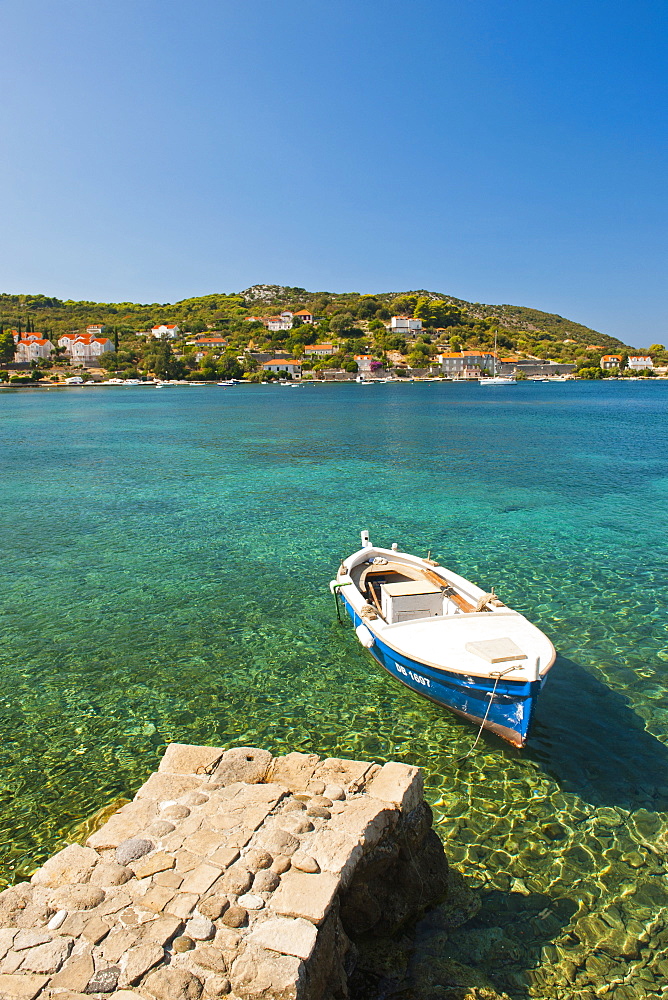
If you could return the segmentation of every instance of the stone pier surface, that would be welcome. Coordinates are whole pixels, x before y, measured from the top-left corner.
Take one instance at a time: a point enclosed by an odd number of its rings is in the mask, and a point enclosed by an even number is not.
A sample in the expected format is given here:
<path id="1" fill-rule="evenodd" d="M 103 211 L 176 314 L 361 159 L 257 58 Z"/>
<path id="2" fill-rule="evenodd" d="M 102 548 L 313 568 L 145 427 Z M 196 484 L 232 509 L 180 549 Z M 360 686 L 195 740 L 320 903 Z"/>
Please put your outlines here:
<path id="1" fill-rule="evenodd" d="M 89 1000 L 94 997 L 116 1000 L 196 1000 L 274 998 L 278 1000 L 337 1000 L 348 997 L 348 976 L 355 964 L 355 939 L 369 933 L 388 933 L 445 895 L 448 866 L 423 798 L 421 770 L 397 762 L 379 764 L 298 753 L 276 757 L 258 748 L 228 749 L 170 744 L 159 766 L 133 798 L 87 839 L 86 846 L 71 844 L 47 861 L 30 879 L 0 893 L 0 1000 Z"/>

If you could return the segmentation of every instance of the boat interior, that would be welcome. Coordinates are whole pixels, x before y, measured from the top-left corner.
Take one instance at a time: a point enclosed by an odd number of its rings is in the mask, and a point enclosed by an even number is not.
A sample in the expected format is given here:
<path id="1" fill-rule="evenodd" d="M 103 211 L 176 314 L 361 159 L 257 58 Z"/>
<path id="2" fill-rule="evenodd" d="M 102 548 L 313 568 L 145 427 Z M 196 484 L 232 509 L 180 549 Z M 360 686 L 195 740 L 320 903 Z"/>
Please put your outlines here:
<path id="1" fill-rule="evenodd" d="M 484 595 L 477 604 L 458 591 L 441 576 L 428 568 L 387 560 L 375 560 L 353 567 L 350 574 L 352 581 L 378 617 L 390 625 L 422 618 L 486 612 L 504 606 L 493 593 Z"/>

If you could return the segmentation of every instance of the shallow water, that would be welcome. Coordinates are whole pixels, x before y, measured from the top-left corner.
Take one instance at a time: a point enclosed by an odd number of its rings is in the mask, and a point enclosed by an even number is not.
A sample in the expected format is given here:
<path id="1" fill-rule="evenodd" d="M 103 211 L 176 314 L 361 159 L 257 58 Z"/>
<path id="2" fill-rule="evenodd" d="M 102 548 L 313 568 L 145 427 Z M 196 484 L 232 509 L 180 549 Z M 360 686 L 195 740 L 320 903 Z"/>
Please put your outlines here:
<path id="1" fill-rule="evenodd" d="M 4 540 L 0 712 L 0 873 L 6 883 L 25 876 L 95 811 L 138 788 L 171 740 L 408 761 L 426 768 L 428 794 L 448 855 L 481 889 L 484 904 L 479 917 L 448 938 L 435 911 L 418 928 L 418 955 L 451 957 L 480 969 L 512 997 L 583 997 L 609 983 L 615 1000 L 658 995 L 668 979 L 668 714 L 665 594 L 668 496 L 668 382 L 529 384 L 482 390 L 475 384 L 323 385 L 290 390 L 269 386 L 0 390 L 0 521 Z M 342 557 L 356 548 L 363 526 L 375 542 L 427 553 L 500 595 L 549 634 L 560 654 L 540 700 L 530 746 L 521 752 L 487 736 L 463 764 L 455 760 L 473 744 L 475 729 L 395 684 L 358 644 L 350 627 L 338 626 L 327 584 Z"/>

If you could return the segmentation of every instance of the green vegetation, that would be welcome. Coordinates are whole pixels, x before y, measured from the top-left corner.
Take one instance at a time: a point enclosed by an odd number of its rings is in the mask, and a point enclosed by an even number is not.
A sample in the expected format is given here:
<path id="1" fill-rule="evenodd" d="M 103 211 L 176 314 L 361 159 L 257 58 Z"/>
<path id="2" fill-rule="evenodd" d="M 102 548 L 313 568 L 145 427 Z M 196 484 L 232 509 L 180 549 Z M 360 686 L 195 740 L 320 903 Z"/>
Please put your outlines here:
<path id="1" fill-rule="evenodd" d="M 128 378 L 150 372 L 165 378 L 215 379 L 264 377 L 259 364 L 248 351 L 271 353 L 282 351 L 302 360 L 304 372 L 340 367 L 355 372 L 355 354 L 370 354 L 374 361 L 389 367 L 427 368 L 437 354 L 446 351 L 493 349 L 495 341 L 502 356 L 531 357 L 578 364 L 581 370 L 598 369 L 603 353 L 624 353 L 628 350 L 620 341 L 559 316 L 519 306 L 472 303 L 445 295 L 423 291 L 373 294 L 313 292 L 297 287 L 258 285 L 236 295 L 217 294 L 182 300 L 173 304 L 102 303 L 62 300 L 42 295 L 0 295 L 0 362 L 12 360 L 13 346 L 10 330 L 41 332 L 55 343 L 64 332 L 84 332 L 89 324 L 104 324 L 104 335 L 113 341 L 115 350 L 103 356 L 99 365 L 109 373 Z M 316 326 L 295 322 L 292 329 L 270 332 L 259 322 L 248 322 L 248 316 L 276 315 L 283 310 L 308 309 L 317 319 Z M 392 332 L 386 325 L 393 314 L 421 318 L 424 330 L 415 337 Z M 176 323 L 182 330 L 179 339 L 169 342 L 158 341 L 145 334 L 160 323 Z M 305 355 L 305 346 L 319 342 L 333 343 L 335 355 L 321 359 Z M 224 344 L 200 348 L 191 342 L 198 333 L 223 337 Z M 651 350 L 659 364 L 666 358 L 665 347 L 657 344 Z"/>

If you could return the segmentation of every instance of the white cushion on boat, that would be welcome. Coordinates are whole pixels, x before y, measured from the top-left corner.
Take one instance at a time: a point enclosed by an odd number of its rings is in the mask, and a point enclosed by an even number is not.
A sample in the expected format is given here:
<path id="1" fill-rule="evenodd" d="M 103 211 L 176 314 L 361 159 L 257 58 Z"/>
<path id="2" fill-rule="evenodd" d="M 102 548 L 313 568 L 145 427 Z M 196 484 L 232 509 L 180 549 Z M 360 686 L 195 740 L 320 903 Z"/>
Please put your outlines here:
<path id="1" fill-rule="evenodd" d="M 465 650 L 478 656 L 490 663 L 498 663 L 513 660 L 520 660 L 528 658 L 511 638 L 504 637 L 487 640 L 465 643 Z"/>

